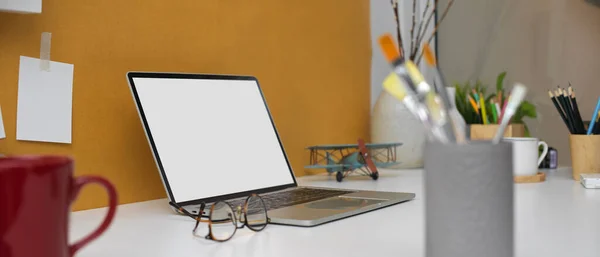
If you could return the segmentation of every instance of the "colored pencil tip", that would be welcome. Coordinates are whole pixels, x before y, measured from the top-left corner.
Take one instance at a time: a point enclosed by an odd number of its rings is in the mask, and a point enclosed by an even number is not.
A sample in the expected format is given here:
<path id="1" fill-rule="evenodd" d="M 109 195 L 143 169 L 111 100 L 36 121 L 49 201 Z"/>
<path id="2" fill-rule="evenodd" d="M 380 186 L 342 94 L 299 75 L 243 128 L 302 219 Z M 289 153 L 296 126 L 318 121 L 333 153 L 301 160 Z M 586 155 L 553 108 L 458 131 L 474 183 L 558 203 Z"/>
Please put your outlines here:
<path id="1" fill-rule="evenodd" d="M 436 63 L 436 59 L 428 43 L 425 43 L 423 47 L 423 53 L 426 61 L 428 65 L 433 67 L 437 65 Z"/>
<path id="2" fill-rule="evenodd" d="M 554 95 L 550 89 L 548 92 L 550 98 L 553 98 L 554 96 Z"/>
<path id="3" fill-rule="evenodd" d="M 394 42 L 392 35 L 388 33 L 386 33 L 379 37 L 378 41 L 382 51 L 388 62 L 391 63 L 400 58 L 401 58 L 401 55 L 398 48 Z"/>

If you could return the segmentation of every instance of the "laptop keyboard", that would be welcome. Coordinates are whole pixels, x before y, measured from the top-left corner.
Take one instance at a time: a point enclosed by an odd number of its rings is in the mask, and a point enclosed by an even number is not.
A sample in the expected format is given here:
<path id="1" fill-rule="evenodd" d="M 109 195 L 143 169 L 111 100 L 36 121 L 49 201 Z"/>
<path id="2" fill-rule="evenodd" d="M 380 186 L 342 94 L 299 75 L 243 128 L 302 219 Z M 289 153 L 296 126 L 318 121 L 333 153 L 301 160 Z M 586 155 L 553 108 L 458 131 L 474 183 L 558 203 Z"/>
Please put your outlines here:
<path id="1" fill-rule="evenodd" d="M 346 194 L 351 193 L 356 191 L 340 190 L 333 190 L 310 188 L 298 188 L 293 190 L 285 191 L 263 195 L 261 195 L 266 206 L 267 210 L 272 210 L 285 207 L 319 200 L 327 198 Z M 230 201 L 228 202 L 234 207 L 238 206 L 242 206 L 246 198 L 240 200 Z M 253 206 L 249 206 L 250 210 L 254 209 Z"/>

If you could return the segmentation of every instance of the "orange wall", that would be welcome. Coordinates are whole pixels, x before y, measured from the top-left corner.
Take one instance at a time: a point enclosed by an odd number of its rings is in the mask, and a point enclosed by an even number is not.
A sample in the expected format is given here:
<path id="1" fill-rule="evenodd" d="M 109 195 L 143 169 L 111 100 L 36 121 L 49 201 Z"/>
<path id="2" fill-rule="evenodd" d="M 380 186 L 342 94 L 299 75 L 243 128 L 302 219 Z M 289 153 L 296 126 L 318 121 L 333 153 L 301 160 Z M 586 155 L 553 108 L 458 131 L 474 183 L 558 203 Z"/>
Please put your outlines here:
<path id="1" fill-rule="evenodd" d="M 65 154 L 75 157 L 77 175 L 99 174 L 108 178 L 116 185 L 120 195 L 120 204 L 166 197 L 125 79 L 125 73 L 130 70 L 205 73 L 248 74 L 256 76 L 260 82 L 296 174 L 305 175 L 303 167 L 308 161 L 307 145 L 322 143 L 348 143 L 368 135 L 370 68 L 369 1 L 325 0 L 290 1 L 272 0 L 181 0 L 109 1 L 43 0 L 43 14 L 22 14 L 0 13 L 0 99 L 7 137 L 0 141 L 0 152 L 7 154 Z M 19 55 L 39 57 L 40 34 L 45 31 L 52 32 L 52 60 L 74 64 L 73 115 L 73 143 L 69 145 L 16 141 L 16 116 Z M 76 210 L 105 206 L 107 199 L 99 187 L 84 189 L 74 206 Z"/>

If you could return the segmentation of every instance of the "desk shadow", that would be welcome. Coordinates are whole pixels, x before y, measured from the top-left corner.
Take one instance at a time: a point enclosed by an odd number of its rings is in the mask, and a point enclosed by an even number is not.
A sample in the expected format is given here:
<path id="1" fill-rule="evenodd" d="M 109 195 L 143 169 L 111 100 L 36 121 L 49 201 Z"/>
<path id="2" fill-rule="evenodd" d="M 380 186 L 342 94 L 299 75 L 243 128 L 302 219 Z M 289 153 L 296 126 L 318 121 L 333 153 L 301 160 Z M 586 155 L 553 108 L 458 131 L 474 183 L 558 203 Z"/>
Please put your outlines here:
<path id="1" fill-rule="evenodd" d="M 268 249 L 269 236 L 268 226 L 264 231 L 250 233 L 241 235 L 236 234 L 235 236 L 228 241 L 224 242 L 219 242 L 208 240 L 204 240 L 207 241 L 201 244 L 205 245 L 208 244 L 213 246 L 209 252 L 208 256 L 222 256 L 226 257 L 245 256 L 253 256 L 260 253 L 264 253 L 266 248 Z M 234 241 L 240 241 L 245 239 L 248 238 L 248 240 L 244 243 L 242 247 Z"/>

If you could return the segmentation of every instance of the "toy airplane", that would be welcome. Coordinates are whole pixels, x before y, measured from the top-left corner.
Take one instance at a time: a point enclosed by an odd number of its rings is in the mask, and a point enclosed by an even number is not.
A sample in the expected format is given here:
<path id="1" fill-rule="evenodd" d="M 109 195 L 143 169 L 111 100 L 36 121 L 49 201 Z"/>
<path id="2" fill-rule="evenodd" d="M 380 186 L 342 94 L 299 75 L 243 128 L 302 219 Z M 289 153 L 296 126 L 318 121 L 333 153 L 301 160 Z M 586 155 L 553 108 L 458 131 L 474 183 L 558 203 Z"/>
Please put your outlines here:
<path id="1" fill-rule="evenodd" d="M 306 148 L 310 150 L 310 165 L 304 167 L 307 169 L 325 169 L 329 173 L 336 173 L 336 179 L 339 183 L 352 172 L 359 170 L 364 174 L 373 178 L 373 180 L 377 180 L 379 175 L 377 170 L 377 166 L 383 168 L 399 164 L 396 160 L 396 148 L 403 143 L 393 143 L 365 144 L 363 140 L 359 139 L 357 144 L 324 145 L 312 146 Z"/>

